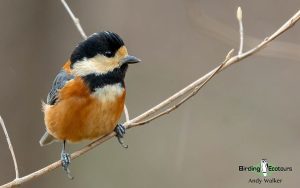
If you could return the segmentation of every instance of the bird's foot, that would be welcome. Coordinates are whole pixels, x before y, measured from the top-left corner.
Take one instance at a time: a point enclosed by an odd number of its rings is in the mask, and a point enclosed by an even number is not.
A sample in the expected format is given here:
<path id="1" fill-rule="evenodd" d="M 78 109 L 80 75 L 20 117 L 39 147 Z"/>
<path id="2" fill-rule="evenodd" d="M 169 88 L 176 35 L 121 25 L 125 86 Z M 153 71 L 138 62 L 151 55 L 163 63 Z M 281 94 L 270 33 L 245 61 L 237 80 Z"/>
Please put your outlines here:
<path id="1" fill-rule="evenodd" d="M 126 128 L 121 124 L 117 124 L 116 128 L 113 130 L 116 132 L 116 136 L 118 140 L 118 141 L 124 148 L 128 148 L 128 145 L 125 144 L 122 138 L 124 137 L 125 132 Z"/>
<path id="2" fill-rule="evenodd" d="M 68 168 L 71 162 L 71 158 L 69 153 L 67 153 L 64 151 L 62 151 L 61 156 L 61 164 L 69 179 L 73 179 L 75 178 L 71 175 L 70 170 L 69 168 Z"/>

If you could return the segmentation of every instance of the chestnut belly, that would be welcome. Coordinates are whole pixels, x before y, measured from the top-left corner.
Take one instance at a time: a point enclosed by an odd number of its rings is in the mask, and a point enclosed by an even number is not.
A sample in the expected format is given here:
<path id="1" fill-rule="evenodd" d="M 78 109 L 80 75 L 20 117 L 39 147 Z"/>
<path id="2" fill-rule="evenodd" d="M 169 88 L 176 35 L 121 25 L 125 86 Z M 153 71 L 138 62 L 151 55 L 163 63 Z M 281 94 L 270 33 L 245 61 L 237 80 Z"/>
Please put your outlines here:
<path id="1" fill-rule="evenodd" d="M 90 95 L 89 97 L 72 97 L 63 100 L 52 106 L 48 105 L 44 106 L 45 119 L 45 123 L 49 133 L 57 139 L 62 140 L 66 140 L 71 142 L 75 142 L 87 139 L 93 139 L 101 137 L 110 133 L 113 131 L 122 113 L 124 105 L 125 95 L 125 90 L 122 95 L 116 96 L 110 99 L 101 100 L 101 98 Z"/>

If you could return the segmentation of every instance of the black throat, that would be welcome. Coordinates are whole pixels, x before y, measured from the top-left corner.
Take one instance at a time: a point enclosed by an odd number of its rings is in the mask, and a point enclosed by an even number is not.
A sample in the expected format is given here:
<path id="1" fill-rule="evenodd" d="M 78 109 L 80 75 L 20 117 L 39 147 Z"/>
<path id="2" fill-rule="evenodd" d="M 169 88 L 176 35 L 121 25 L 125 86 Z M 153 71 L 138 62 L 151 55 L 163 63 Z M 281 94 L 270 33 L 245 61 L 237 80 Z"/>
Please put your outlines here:
<path id="1" fill-rule="evenodd" d="M 111 85 L 115 84 L 120 83 L 123 88 L 125 87 L 124 79 L 128 66 L 129 65 L 125 64 L 120 67 L 116 68 L 111 71 L 104 74 L 90 74 L 82 77 L 89 87 L 90 91 L 93 92 L 97 89 L 100 88 L 102 88 L 107 85 Z"/>

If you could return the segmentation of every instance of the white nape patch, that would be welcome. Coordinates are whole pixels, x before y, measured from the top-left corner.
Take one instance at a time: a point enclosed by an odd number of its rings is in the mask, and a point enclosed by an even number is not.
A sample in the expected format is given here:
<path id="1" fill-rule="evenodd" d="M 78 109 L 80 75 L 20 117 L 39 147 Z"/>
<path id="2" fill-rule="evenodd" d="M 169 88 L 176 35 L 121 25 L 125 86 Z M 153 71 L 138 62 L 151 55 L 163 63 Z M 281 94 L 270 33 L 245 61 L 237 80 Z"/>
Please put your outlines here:
<path id="1" fill-rule="evenodd" d="M 99 54 L 92 58 L 85 58 L 82 60 L 77 62 L 73 65 L 72 74 L 74 74 L 76 76 L 85 76 L 91 74 L 104 74 L 108 72 L 113 70 L 114 68 L 119 67 L 119 57 L 115 57 L 109 58 L 103 55 Z"/>
<path id="2" fill-rule="evenodd" d="M 97 88 L 96 87 L 95 92 L 92 93 L 92 95 L 103 102 L 106 101 L 112 101 L 116 100 L 116 98 L 122 95 L 124 91 L 124 89 L 121 85 L 120 83 L 116 83 L 118 84 L 108 85 L 107 85 L 101 88 Z"/>

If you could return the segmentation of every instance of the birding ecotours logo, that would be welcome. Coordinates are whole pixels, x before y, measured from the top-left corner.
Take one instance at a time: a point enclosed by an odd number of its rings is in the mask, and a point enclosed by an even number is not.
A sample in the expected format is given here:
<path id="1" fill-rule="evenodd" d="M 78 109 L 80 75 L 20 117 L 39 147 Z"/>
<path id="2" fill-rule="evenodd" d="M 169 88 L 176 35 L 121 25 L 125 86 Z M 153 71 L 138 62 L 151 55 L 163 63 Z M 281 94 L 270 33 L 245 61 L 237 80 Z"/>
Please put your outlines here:
<path id="1" fill-rule="evenodd" d="M 239 171 L 242 172 L 251 172 L 259 176 L 264 177 L 262 178 L 258 177 L 254 178 L 253 177 L 249 178 L 248 183 L 254 183 L 258 184 L 265 183 L 282 183 L 283 180 L 280 178 L 270 177 L 268 177 L 273 175 L 273 173 L 282 173 L 290 171 L 291 171 L 294 169 L 290 166 L 281 166 L 275 165 L 267 161 L 269 160 L 265 159 L 266 158 L 260 160 L 260 163 L 258 163 L 255 165 L 246 166 L 242 165 L 239 166 Z"/>
<path id="2" fill-rule="evenodd" d="M 291 166 L 287 166 L 289 167 L 275 165 L 271 163 L 269 163 L 267 159 L 261 159 L 260 163 L 259 163 L 255 165 L 246 166 L 242 165 L 239 166 L 239 171 L 242 172 L 252 172 L 260 176 L 266 177 L 271 175 L 276 172 L 282 172 L 291 171 L 293 170 Z"/>

